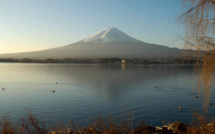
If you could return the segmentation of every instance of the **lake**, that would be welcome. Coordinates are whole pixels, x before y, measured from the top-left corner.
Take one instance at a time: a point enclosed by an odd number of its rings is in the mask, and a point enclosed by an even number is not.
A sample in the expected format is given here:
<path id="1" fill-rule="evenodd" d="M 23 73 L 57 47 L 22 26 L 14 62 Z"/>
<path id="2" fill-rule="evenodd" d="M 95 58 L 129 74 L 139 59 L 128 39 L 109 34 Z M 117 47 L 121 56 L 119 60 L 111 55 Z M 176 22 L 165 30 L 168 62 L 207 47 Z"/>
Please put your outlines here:
<path id="1" fill-rule="evenodd" d="M 168 122 L 181 121 L 185 123 L 191 123 L 192 117 L 192 113 L 202 111 L 203 94 L 198 98 L 196 98 L 198 86 L 197 85 L 197 75 L 192 65 L 120 65 L 108 64 L 104 65 L 94 64 L 41 64 L 7 63 L 0 63 L 0 89 L 5 88 L 5 90 L 0 90 L 0 115 L 8 115 L 14 120 L 18 119 L 26 115 L 29 110 L 36 115 L 43 118 L 46 122 L 60 121 L 66 123 L 68 120 L 85 125 L 92 119 L 94 119 L 99 116 L 106 118 L 111 115 L 117 119 L 122 116 L 129 113 L 133 115 L 134 126 L 142 119 L 147 125 L 157 126 L 163 125 L 164 122 Z M 214 106 L 209 106 L 209 113 L 214 115 L 215 111 Z M 215 101 L 215 94 L 212 90 L 211 97 L 211 102 Z M 178 109 L 179 106 L 183 107 L 183 111 Z"/>

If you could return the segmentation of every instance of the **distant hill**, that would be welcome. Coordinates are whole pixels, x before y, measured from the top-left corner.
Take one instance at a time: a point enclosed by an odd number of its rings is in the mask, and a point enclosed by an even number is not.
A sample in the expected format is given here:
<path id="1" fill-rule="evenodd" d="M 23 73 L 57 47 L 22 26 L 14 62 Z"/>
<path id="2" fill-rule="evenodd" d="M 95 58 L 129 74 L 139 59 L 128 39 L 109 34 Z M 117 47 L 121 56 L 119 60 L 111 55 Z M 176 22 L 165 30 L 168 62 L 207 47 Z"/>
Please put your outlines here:
<path id="1" fill-rule="evenodd" d="M 75 43 L 60 47 L 45 50 L 19 53 L 3 54 L 0 55 L 0 58 L 15 58 L 22 59 L 20 58 L 40 59 L 55 58 L 53 59 L 72 58 L 114 58 L 112 57 L 119 58 L 157 58 L 161 59 L 168 58 L 176 58 L 181 57 L 181 54 L 185 51 L 180 49 L 174 48 L 170 48 L 165 46 L 153 44 L 146 43 L 142 41 L 136 39 L 113 27 L 110 27 L 90 37 Z"/>

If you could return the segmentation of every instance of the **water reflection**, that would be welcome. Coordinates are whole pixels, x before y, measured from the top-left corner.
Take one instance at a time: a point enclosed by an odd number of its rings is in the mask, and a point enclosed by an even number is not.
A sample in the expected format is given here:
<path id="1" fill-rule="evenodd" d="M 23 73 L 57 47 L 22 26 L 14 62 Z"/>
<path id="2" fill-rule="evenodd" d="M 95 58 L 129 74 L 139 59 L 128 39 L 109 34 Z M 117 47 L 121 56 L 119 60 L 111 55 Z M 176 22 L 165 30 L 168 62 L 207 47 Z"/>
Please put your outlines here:
<path id="1" fill-rule="evenodd" d="M 193 68 L 192 66 L 158 65 L 150 65 L 146 66 L 140 65 L 124 65 L 126 64 L 118 65 L 90 65 L 68 64 L 30 64 L 4 64 L 0 66 L 0 70 L 5 70 L 0 72 L 1 77 L 0 80 L 2 83 L 36 83 L 40 84 L 49 83 L 54 83 L 57 81 L 61 84 L 71 84 L 83 87 L 79 89 L 86 90 L 89 94 L 92 91 L 97 94 L 97 96 L 104 98 L 105 100 L 114 99 L 118 99 L 113 96 L 115 96 L 128 92 L 139 90 L 145 90 L 157 87 L 155 90 L 175 90 L 184 89 L 180 87 L 189 84 L 194 81 L 189 79 L 194 79 Z M 192 76 L 193 78 L 189 77 Z"/>
<path id="2" fill-rule="evenodd" d="M 83 65 L 85 66 L 80 65 L 72 66 L 66 65 L 64 69 L 56 69 L 55 71 L 61 79 L 61 81 L 71 83 L 69 82 L 74 82 L 81 83 L 84 88 L 83 90 L 87 90 L 89 93 L 91 89 L 96 92 L 101 97 L 105 99 L 118 99 L 113 97 L 133 90 L 135 91 L 138 90 L 145 90 L 153 88 L 157 85 L 157 90 L 174 90 L 183 89 L 181 86 L 189 85 L 195 78 L 193 75 L 193 67 L 191 66 L 145 66 L 121 65 L 95 65 L 91 66 Z M 64 70 L 64 73 L 60 71 Z"/>
<path id="3" fill-rule="evenodd" d="M 182 106 L 186 108 L 192 107 L 197 108 L 201 108 L 199 101 L 196 101 L 195 94 L 192 94 L 192 91 L 196 91 L 197 86 L 194 86 L 196 75 L 193 70 L 193 66 L 183 65 L 115 65 L 103 65 L 59 64 L 4 64 L 0 64 L 0 85 L 6 89 L 5 91 L 1 90 L 0 93 L 0 113 L 7 113 L 11 111 L 15 112 L 18 115 L 22 116 L 23 110 L 27 108 L 33 109 L 37 113 L 48 113 L 50 119 L 72 119 L 80 123 L 93 118 L 100 113 L 106 116 L 111 114 L 115 115 L 120 114 L 119 107 L 124 110 L 129 110 L 133 111 L 135 116 L 134 119 L 141 119 L 154 125 L 162 125 L 162 120 L 178 120 L 188 122 L 191 120 L 191 111 L 182 112 L 178 113 L 178 105 Z M 55 89 L 55 93 L 51 92 Z M 198 100 L 202 100 L 201 96 Z"/>

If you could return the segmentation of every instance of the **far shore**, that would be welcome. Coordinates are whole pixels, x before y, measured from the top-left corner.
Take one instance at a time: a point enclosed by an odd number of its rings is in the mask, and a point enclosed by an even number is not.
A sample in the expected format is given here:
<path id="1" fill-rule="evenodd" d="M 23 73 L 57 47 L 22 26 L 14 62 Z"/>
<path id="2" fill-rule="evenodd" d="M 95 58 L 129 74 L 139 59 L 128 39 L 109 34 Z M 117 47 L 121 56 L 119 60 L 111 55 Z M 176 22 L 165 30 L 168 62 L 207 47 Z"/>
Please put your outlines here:
<path id="1" fill-rule="evenodd" d="M 194 64 L 199 60 L 197 59 L 191 58 L 183 59 L 185 58 L 177 59 L 179 58 L 175 59 L 149 59 L 131 58 L 124 58 L 126 59 L 118 58 L 97 58 L 93 59 L 85 58 L 73 58 L 55 59 L 50 58 L 48 59 L 33 59 L 25 58 L 21 59 L 9 58 L 0 58 L 0 63 L 65 63 L 84 64 L 143 64 L 147 65 L 154 64 Z"/>

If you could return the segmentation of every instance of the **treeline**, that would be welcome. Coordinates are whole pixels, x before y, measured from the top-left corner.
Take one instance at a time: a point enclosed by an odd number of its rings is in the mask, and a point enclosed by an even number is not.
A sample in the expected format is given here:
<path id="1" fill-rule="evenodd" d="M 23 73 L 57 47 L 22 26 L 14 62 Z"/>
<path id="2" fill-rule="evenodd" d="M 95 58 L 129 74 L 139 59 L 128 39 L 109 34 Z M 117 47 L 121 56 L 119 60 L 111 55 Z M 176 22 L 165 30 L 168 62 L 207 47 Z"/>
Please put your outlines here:
<path id="1" fill-rule="evenodd" d="M 123 64 L 121 63 L 130 64 L 192 64 L 197 63 L 198 60 L 196 59 L 187 59 L 183 58 L 179 59 L 148 59 L 130 58 L 123 59 L 121 58 L 98 58 L 94 59 L 74 58 L 54 59 L 50 58 L 46 59 L 33 59 L 25 58 L 21 59 L 9 58 L 0 58 L 0 62 L 4 62 L 19 63 L 76 63 L 93 64 L 110 64 L 108 63 L 117 64 Z"/>
<path id="2" fill-rule="evenodd" d="M 0 58 L 0 62 L 6 62 L 23 63 L 96 63 L 100 64 L 105 63 L 121 63 L 121 60 L 123 59 L 117 58 L 101 58 L 93 59 L 77 58 L 72 58 L 56 59 L 49 58 L 47 59 L 33 59 L 25 58 L 21 59 L 9 58 Z"/>

